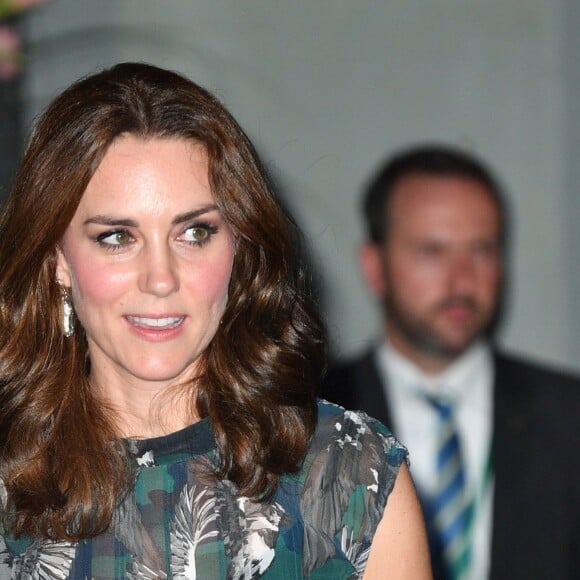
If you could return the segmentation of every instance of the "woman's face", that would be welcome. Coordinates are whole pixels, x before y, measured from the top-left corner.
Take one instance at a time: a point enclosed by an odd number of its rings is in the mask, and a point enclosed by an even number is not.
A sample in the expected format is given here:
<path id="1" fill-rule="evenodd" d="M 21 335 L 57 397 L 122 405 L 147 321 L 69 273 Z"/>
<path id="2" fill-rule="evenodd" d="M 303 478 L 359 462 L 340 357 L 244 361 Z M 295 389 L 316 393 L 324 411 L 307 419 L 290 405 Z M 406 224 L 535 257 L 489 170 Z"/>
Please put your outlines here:
<path id="1" fill-rule="evenodd" d="M 215 335 L 226 305 L 234 255 L 234 236 L 217 208 L 209 186 L 207 156 L 201 145 L 178 139 L 159 139 L 143 140 L 130 135 L 118 138 L 112 145 L 89 183 L 76 212 L 62 240 L 57 271 L 59 281 L 70 288 L 75 312 L 87 335 L 93 381 L 105 388 L 146 383 L 158 387 L 186 380 L 195 374 L 197 361 Z"/>

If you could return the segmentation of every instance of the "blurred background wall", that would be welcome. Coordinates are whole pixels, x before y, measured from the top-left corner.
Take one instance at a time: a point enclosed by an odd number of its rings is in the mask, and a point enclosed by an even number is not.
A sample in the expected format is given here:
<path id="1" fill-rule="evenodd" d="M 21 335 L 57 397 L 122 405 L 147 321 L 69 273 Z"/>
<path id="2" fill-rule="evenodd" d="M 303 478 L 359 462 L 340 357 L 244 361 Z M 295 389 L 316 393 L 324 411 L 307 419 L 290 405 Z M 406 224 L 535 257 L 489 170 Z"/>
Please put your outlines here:
<path id="1" fill-rule="evenodd" d="M 27 133 L 36 114 L 62 88 L 80 76 L 120 60 L 142 60 L 179 70 L 218 94 L 253 138 L 288 205 L 306 233 L 317 277 L 323 281 L 324 313 L 336 353 L 347 354 L 361 348 L 378 332 L 377 311 L 363 285 L 356 261 L 356 248 L 363 235 L 357 203 L 361 186 L 380 161 L 394 149 L 418 141 L 444 141 L 468 148 L 488 161 L 508 188 L 515 216 L 509 308 L 499 341 L 513 350 L 580 371 L 580 237 L 580 201 L 575 191 L 580 178 L 580 122 L 574 97 L 580 94 L 580 41 L 575 33 L 580 23 L 580 8 L 571 0 L 388 0 L 319 0 L 310 3 L 261 0 L 51 0 L 27 13 L 21 24 L 26 56 L 19 90 L 23 132 Z M 12 169 L 18 136 L 2 104 L 0 119 L 0 178 Z"/>

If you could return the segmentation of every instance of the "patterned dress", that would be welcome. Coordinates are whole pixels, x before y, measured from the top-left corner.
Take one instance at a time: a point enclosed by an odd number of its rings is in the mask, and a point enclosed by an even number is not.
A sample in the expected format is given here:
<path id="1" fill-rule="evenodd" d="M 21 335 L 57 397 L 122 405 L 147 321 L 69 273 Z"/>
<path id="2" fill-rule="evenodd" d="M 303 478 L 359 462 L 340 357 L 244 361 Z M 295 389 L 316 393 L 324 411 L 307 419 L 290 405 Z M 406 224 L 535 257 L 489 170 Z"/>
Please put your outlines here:
<path id="1" fill-rule="evenodd" d="M 209 420 L 205 419 L 168 436 L 145 440 L 129 440 L 128 444 L 137 466 L 137 476 L 134 490 L 118 509 L 110 531 L 93 539 L 76 543 L 40 541 L 4 536 L 0 561 L 0 578 L 39 579 L 57 578 L 126 579 L 174 578 L 179 579 L 341 579 L 362 577 L 373 537 L 406 452 L 383 425 L 361 413 L 350 412 L 325 402 L 319 402 L 318 425 L 300 474 L 283 476 L 272 502 L 260 503 L 238 495 L 234 484 L 228 481 L 215 481 L 202 475 L 217 455 Z"/>

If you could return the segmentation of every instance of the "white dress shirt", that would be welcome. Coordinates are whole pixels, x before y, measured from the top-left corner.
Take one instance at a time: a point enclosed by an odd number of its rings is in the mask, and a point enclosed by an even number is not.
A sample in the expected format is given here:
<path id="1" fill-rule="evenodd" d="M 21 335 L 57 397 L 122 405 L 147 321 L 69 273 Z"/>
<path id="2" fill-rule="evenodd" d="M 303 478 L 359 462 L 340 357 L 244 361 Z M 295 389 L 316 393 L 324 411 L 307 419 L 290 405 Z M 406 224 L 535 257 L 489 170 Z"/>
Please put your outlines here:
<path id="1" fill-rule="evenodd" d="M 454 402 L 456 420 L 465 464 L 467 492 L 476 499 L 471 540 L 472 557 L 469 580 L 484 580 L 488 578 L 490 553 L 493 482 L 488 468 L 492 433 L 493 389 L 494 374 L 492 352 L 485 342 L 481 341 L 472 346 L 450 366 L 438 375 L 427 375 L 385 342 L 375 352 L 377 366 L 382 377 L 386 396 L 389 403 L 393 423 L 392 427 L 400 440 L 409 450 L 412 474 L 419 492 L 428 496 L 433 492 L 437 475 L 435 460 L 437 440 L 436 435 L 438 418 L 436 412 L 420 393 L 424 392 L 444 395 Z"/>

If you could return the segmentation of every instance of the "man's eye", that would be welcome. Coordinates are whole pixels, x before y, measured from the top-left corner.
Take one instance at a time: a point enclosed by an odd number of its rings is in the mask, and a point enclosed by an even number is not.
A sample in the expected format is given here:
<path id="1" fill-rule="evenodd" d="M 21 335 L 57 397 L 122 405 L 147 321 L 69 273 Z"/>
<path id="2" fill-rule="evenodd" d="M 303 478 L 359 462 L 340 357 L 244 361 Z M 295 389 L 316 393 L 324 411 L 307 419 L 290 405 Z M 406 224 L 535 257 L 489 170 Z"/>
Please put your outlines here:
<path id="1" fill-rule="evenodd" d="M 442 247 L 437 245 L 424 245 L 426 246 L 421 246 L 416 250 L 420 256 L 431 257 L 436 257 L 442 255 L 444 251 Z"/>
<path id="2" fill-rule="evenodd" d="M 474 244 L 472 247 L 472 254 L 479 256 L 494 256 L 498 254 L 498 245 L 494 243 L 481 243 L 479 244 Z"/>
<path id="3" fill-rule="evenodd" d="M 125 245 L 131 242 L 133 238 L 130 233 L 124 230 L 118 230 L 120 231 L 106 232 L 98 236 L 97 239 L 98 243 L 107 246 L 120 246 Z"/>

